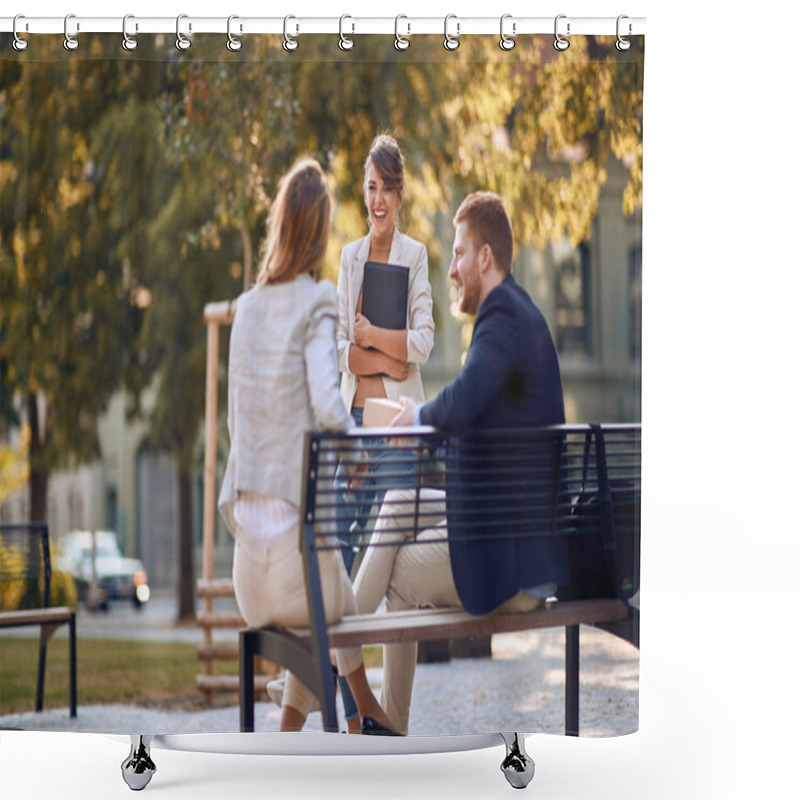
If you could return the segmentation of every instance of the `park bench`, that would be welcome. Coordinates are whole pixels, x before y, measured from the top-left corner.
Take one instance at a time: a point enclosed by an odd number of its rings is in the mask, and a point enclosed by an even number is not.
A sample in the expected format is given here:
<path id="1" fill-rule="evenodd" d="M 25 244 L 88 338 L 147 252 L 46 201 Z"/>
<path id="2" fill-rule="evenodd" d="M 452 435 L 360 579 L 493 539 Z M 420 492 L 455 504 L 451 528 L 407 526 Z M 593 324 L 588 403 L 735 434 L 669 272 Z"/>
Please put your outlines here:
<path id="1" fill-rule="evenodd" d="M 40 636 L 35 708 L 38 713 L 43 710 L 47 646 L 50 638 L 59 626 L 67 625 L 69 630 L 70 716 L 77 717 L 77 699 L 76 626 L 75 609 L 67 607 L 50 607 L 52 575 L 48 527 L 45 523 L 0 524 L 0 582 L 4 599 L 14 594 L 14 606 L 23 605 L 7 611 L 4 604 L 0 613 L 0 629 L 39 626 Z"/>
<path id="2" fill-rule="evenodd" d="M 336 731 L 335 683 L 329 660 L 329 648 L 370 644 L 437 640 L 556 627 L 565 627 L 565 734 L 578 736 L 580 625 L 596 626 L 639 647 L 639 577 L 641 429 L 639 424 L 565 425 L 454 436 L 430 428 L 362 429 L 360 438 L 381 440 L 372 446 L 397 447 L 385 437 L 403 435 L 402 444 L 416 456 L 416 509 L 403 546 L 427 546 L 415 536 L 432 517 L 422 487 L 442 485 L 448 497 L 448 520 L 462 508 L 485 508 L 494 537 L 568 536 L 574 580 L 544 605 L 529 613 L 473 615 L 462 609 L 428 609 L 347 616 L 332 626 L 325 624 L 317 556 L 322 550 L 337 547 L 333 477 L 338 459 L 354 459 L 356 434 L 308 433 L 305 444 L 302 548 L 310 617 L 308 629 L 261 628 L 240 630 L 240 730 L 254 731 L 254 658 L 258 656 L 280 664 L 293 672 L 321 701 L 324 730 Z M 475 524 L 475 537 L 485 536 L 485 519 Z M 462 519 L 461 527 L 469 532 L 470 519 Z"/>

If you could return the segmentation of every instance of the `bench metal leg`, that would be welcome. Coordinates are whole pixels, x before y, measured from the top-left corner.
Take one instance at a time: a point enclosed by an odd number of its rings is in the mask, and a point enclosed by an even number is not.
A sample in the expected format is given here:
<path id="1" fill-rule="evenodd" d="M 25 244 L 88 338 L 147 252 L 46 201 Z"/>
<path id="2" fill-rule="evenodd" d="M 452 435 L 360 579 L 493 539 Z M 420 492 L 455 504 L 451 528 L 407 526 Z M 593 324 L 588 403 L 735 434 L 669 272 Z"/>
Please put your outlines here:
<path id="1" fill-rule="evenodd" d="M 255 703 L 254 688 L 254 674 L 255 636 L 246 630 L 240 632 L 240 665 L 239 690 L 240 732 L 254 732 L 254 707 Z"/>
<path id="2" fill-rule="evenodd" d="M 70 689 L 70 718 L 77 718 L 77 667 L 76 644 L 76 618 L 74 613 L 73 613 L 68 624 L 69 628 Z"/>
<path id="3" fill-rule="evenodd" d="M 535 769 L 535 764 L 525 750 L 523 736 L 517 733 L 502 733 L 506 748 L 506 757 L 501 764 L 501 769 L 510 785 L 514 788 L 521 789 L 525 788 L 534 777 Z"/>
<path id="4" fill-rule="evenodd" d="M 44 688 L 46 668 L 46 655 L 47 645 L 50 635 L 49 626 L 45 624 L 40 626 L 40 633 L 39 654 L 37 680 L 35 708 L 36 712 L 41 712 L 43 708 Z"/>
<path id="5" fill-rule="evenodd" d="M 58 627 L 61 623 L 51 624 L 45 623 L 40 626 L 40 638 L 35 707 L 36 712 L 41 712 L 43 708 L 46 667 L 47 645 Z M 69 635 L 69 678 L 70 718 L 77 718 L 77 672 L 76 649 L 76 622 L 74 612 L 68 621 Z"/>
<path id="6" fill-rule="evenodd" d="M 579 736 L 579 731 L 580 651 L 579 633 L 580 629 L 578 625 L 566 626 L 565 674 L 565 735 L 570 736 Z"/>
<path id="7" fill-rule="evenodd" d="M 139 791 L 145 788 L 149 783 L 156 771 L 156 766 L 150 755 L 150 745 L 154 737 L 150 735 L 131 735 L 131 748 L 129 756 L 124 760 L 121 766 L 123 778 L 128 786 L 135 791 Z"/>

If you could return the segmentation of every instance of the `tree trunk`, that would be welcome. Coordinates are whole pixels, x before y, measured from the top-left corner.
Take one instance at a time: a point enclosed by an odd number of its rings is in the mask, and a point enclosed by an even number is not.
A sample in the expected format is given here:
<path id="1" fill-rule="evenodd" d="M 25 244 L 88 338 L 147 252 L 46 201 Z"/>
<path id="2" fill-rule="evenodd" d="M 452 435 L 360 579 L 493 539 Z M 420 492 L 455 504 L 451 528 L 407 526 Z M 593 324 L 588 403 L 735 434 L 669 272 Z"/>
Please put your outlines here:
<path id="1" fill-rule="evenodd" d="M 191 620 L 195 618 L 194 546 L 191 494 L 191 484 L 190 473 L 179 465 L 177 469 L 178 475 L 179 501 L 179 583 L 178 588 L 179 606 L 178 615 L 180 620 Z"/>
<path id="2" fill-rule="evenodd" d="M 29 448 L 29 522 L 46 522 L 48 470 L 45 460 L 45 447 L 40 435 L 40 424 L 36 394 L 31 392 L 28 396 L 28 414 L 31 433 Z M 39 549 L 41 541 L 40 536 L 31 534 L 28 540 L 27 562 L 38 567 L 28 575 L 22 596 L 17 607 L 21 609 L 37 608 L 41 606 L 44 600 L 40 590 L 42 561 Z"/>
<path id="3" fill-rule="evenodd" d="M 239 227 L 240 234 L 242 238 L 243 250 L 243 291 L 247 291 L 251 287 L 253 279 L 252 273 L 253 267 L 253 249 L 250 234 L 245 222 L 240 222 Z"/>
<path id="4" fill-rule="evenodd" d="M 28 417 L 31 433 L 29 449 L 29 521 L 34 522 L 46 521 L 47 509 L 48 469 L 45 458 L 45 442 L 41 430 L 36 393 L 29 393 L 28 398 Z"/>

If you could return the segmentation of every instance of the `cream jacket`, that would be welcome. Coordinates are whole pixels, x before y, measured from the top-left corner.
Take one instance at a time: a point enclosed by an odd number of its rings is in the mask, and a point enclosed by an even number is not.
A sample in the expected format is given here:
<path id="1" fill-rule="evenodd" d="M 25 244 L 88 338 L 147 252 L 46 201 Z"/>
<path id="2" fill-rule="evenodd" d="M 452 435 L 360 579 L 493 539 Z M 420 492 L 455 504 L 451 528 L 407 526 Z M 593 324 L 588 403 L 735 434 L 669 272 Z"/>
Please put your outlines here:
<path id="1" fill-rule="evenodd" d="M 407 316 L 407 344 L 409 371 L 405 381 L 397 381 L 387 376 L 382 376 L 387 398 L 396 400 L 403 394 L 421 402 L 425 400 L 419 366 L 427 361 L 433 347 L 434 329 L 431 288 L 428 278 L 427 250 L 423 244 L 395 230 L 390 251 L 389 263 L 409 267 L 409 298 Z M 338 298 L 338 322 L 336 336 L 341 377 L 341 392 L 346 408 L 350 410 L 356 392 L 357 378 L 349 369 L 349 349 L 354 340 L 354 327 L 357 305 L 363 282 L 364 266 L 368 259 L 370 246 L 370 236 L 368 235 L 343 247 L 337 288 Z"/>
<path id="2" fill-rule="evenodd" d="M 228 423 L 230 450 L 219 498 L 219 507 L 231 533 L 236 530 L 232 509 L 238 492 L 249 491 L 285 499 L 299 507 L 301 501 L 303 444 L 304 433 L 309 430 L 345 430 L 351 419 L 339 393 L 335 335 L 337 314 L 335 289 L 329 281 L 316 282 L 308 275 L 302 275 L 290 282 L 264 287 L 256 286 L 238 297 L 231 335 L 228 368 Z"/>

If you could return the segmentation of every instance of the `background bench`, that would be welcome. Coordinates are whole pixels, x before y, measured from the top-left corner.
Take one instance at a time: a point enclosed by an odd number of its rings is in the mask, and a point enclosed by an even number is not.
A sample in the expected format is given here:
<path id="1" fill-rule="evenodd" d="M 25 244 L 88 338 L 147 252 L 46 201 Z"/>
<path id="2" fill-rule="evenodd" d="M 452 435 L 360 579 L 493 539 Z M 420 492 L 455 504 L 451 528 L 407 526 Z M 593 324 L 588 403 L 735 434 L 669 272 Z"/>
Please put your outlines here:
<path id="1" fill-rule="evenodd" d="M 449 496 L 458 491 L 459 477 L 452 472 L 485 471 L 492 498 L 488 514 L 497 524 L 493 536 L 569 536 L 575 570 L 586 582 L 563 587 L 558 597 L 531 613 L 474 615 L 460 609 L 426 609 L 345 617 L 335 625 L 325 625 L 317 554 L 322 550 L 340 546 L 336 538 L 334 476 L 338 458 L 354 459 L 354 436 L 312 433 L 306 439 L 302 548 L 311 621 L 308 629 L 289 630 L 273 627 L 240 631 L 240 730 L 254 731 L 254 657 L 259 656 L 286 666 L 321 699 L 324 730 L 338 731 L 334 684 L 328 648 L 415 640 L 426 641 L 563 626 L 566 631 L 565 674 L 565 734 L 578 736 L 580 625 L 594 625 L 639 646 L 638 584 L 639 580 L 640 425 L 576 425 L 486 433 L 468 437 L 455 437 L 427 428 L 362 432 L 362 439 L 402 435 L 417 457 L 417 487 L 446 484 Z M 415 537 L 434 515 L 418 492 L 416 513 L 409 523 L 407 546 L 427 546 Z M 471 452 L 472 459 L 450 459 L 456 447 Z M 608 570 L 592 572 L 591 564 L 605 563 Z M 466 491 L 473 492 L 476 484 L 471 474 Z M 388 474 L 385 488 L 391 488 L 392 476 Z M 373 507 L 372 522 L 380 510 Z"/>
<path id="2" fill-rule="evenodd" d="M 77 717 L 76 644 L 75 610 L 68 607 L 51 607 L 51 562 L 48 529 L 46 523 L 0 524 L 0 582 L 4 597 L 15 595 L 14 605 L 23 606 L 12 610 L 0 609 L 0 629 L 28 626 L 40 626 L 40 639 L 35 711 L 40 712 L 43 708 L 47 645 L 50 638 L 59 626 L 66 624 L 69 630 L 70 710 L 70 717 Z"/>

